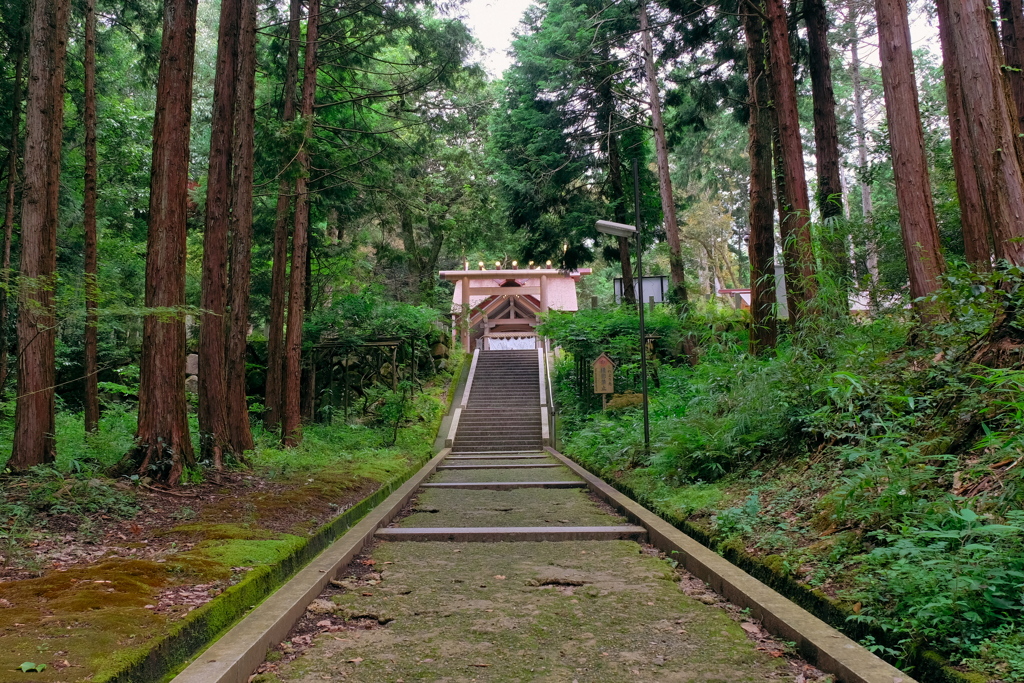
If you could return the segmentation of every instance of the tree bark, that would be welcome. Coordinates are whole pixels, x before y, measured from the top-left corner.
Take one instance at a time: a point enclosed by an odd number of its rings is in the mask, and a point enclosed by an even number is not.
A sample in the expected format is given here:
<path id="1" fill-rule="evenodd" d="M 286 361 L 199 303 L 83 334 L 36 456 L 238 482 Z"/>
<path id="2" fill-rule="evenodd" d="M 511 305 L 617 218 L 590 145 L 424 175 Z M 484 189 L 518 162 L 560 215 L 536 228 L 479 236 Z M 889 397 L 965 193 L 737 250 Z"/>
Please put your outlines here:
<path id="1" fill-rule="evenodd" d="M 11 278 L 11 247 L 13 238 L 18 162 L 18 149 L 21 114 L 22 86 L 25 55 L 25 41 L 23 36 L 18 42 L 15 64 L 15 77 L 11 109 L 11 134 L 8 161 L 8 180 L 6 195 L 1 268 L 2 288 L 0 292 L 0 396 L 4 396 L 8 375 L 8 353 L 9 341 L 7 332 L 9 312 L 9 302 Z"/>
<path id="2" fill-rule="evenodd" d="M 33 3 L 29 21 L 28 92 L 27 104 L 23 199 L 21 216 L 22 238 L 18 327 L 19 367 L 13 451 L 7 466 L 16 471 L 55 460 L 55 356 L 56 322 L 54 311 L 54 294 L 56 271 L 56 252 L 64 94 L 63 88 L 70 0 Z"/>
<path id="3" fill-rule="evenodd" d="M 628 200 L 623 179 L 623 166 L 619 146 L 619 140 L 615 124 L 615 95 L 612 88 L 612 78 L 606 77 L 599 82 L 597 89 L 598 126 L 604 126 L 600 133 L 600 150 L 607 155 L 608 165 L 608 183 L 611 187 L 610 198 L 612 204 L 615 221 L 626 224 L 630 222 L 627 216 Z M 634 292 L 634 281 L 631 263 L 631 252 L 629 239 L 618 236 L 617 243 L 622 279 L 622 301 L 630 305 L 636 305 L 638 289 Z M 602 60 L 604 64 L 610 63 L 609 43 L 605 42 L 602 47 Z"/>
<path id="4" fill-rule="evenodd" d="M 959 79 L 964 103 L 970 103 L 970 115 L 965 119 L 982 199 L 985 204 L 997 259 L 1005 260 L 1015 266 L 1024 265 L 1024 180 L 1015 109 L 1006 79 L 1002 75 L 998 43 L 986 0 L 937 0 L 937 6 L 941 16 L 947 19 L 953 57 L 960 70 Z"/>
<path id="5" fill-rule="evenodd" d="M 98 327 L 97 305 L 98 300 L 97 225 L 96 217 L 97 189 L 97 135 L 95 34 L 96 28 L 95 0 L 86 0 L 84 75 L 84 125 L 85 131 L 84 158 L 84 263 L 86 324 L 84 336 L 84 360 L 85 380 L 84 403 L 84 420 L 86 432 L 97 432 L 100 414 L 98 391 Z"/>
<path id="6" fill-rule="evenodd" d="M 226 351 L 227 389 L 227 440 L 230 451 L 238 458 L 255 447 L 250 427 L 246 385 L 246 349 L 248 336 L 253 210 L 256 44 L 256 0 L 241 0 L 237 71 L 234 146 L 234 173 L 232 195 L 230 265 L 230 315 Z"/>
<path id="7" fill-rule="evenodd" d="M 301 115 L 304 126 L 304 139 L 297 156 L 299 175 L 296 182 L 295 216 L 293 229 L 288 313 L 285 341 L 285 360 L 283 380 L 282 440 L 284 446 L 296 446 L 301 440 L 301 354 L 309 217 L 308 177 L 310 166 L 308 143 L 312 136 L 314 101 L 317 72 L 318 29 L 320 18 L 320 0 L 309 0 L 305 55 L 301 102 Z"/>
<path id="8" fill-rule="evenodd" d="M 232 199 L 232 169 L 233 137 L 236 91 L 236 69 L 239 35 L 239 0 L 221 0 L 211 128 L 203 253 L 199 348 L 198 405 L 199 438 L 201 458 L 212 462 L 217 470 L 223 469 L 223 458 L 228 440 L 226 347 L 228 270 L 228 238 Z"/>
<path id="9" fill-rule="evenodd" d="M 790 50 L 787 17 L 782 0 L 766 0 L 765 6 L 769 41 L 770 65 L 781 152 L 782 170 L 785 180 L 785 196 L 783 230 L 783 249 L 787 263 L 792 262 L 796 276 L 793 282 L 788 281 L 791 270 L 787 267 L 787 288 L 791 320 L 797 321 L 807 305 L 816 295 L 815 267 L 810 227 L 810 209 L 805 172 L 793 64 Z"/>
<path id="10" fill-rule="evenodd" d="M 791 323 L 796 321 L 797 307 L 795 303 L 798 292 L 791 283 L 799 283 L 802 277 L 798 258 L 793 252 L 795 237 L 792 233 L 792 225 L 787 219 L 787 197 L 782 144 L 780 140 L 777 109 L 773 102 L 768 108 L 768 115 L 771 123 L 772 141 L 773 178 L 775 190 L 774 199 L 778 214 L 779 236 L 781 242 L 784 288 L 786 293 L 785 310 Z M 767 73 L 770 92 L 774 94 L 773 77 L 770 60 Z"/>
<path id="11" fill-rule="evenodd" d="M 831 57 L 828 41 L 829 24 L 824 0 L 804 0 L 804 16 L 808 32 L 809 68 L 812 84 L 813 114 L 818 187 L 816 201 L 823 224 L 822 244 L 824 248 L 823 261 L 845 295 L 849 270 L 847 239 L 834 220 L 843 215 L 843 189 L 840 171 L 840 159 L 835 99 L 830 61 Z"/>
<path id="12" fill-rule="evenodd" d="M 196 465 L 190 437 L 185 396 L 185 324 L 180 309 L 185 305 L 185 274 L 189 144 L 192 103 L 192 81 L 195 44 L 197 0 L 165 0 L 162 41 L 156 93 L 156 114 L 154 123 L 146 270 L 145 304 L 147 308 L 163 310 L 145 315 L 140 370 L 139 408 L 136 448 L 121 462 L 120 471 L 132 467 L 139 473 L 172 485 L 177 484 L 185 467 Z"/>
<path id="13" fill-rule="evenodd" d="M 1000 15 L 1002 30 L 1002 42 L 1004 61 L 1007 68 L 1003 71 L 1009 84 L 1018 119 L 1018 129 L 1024 131 L 1024 2 L 1020 0 L 1000 0 Z"/>
<path id="14" fill-rule="evenodd" d="M 776 296 L 774 265 L 774 200 L 772 192 L 772 124 L 770 105 L 770 90 L 767 75 L 767 56 L 764 43 L 764 25 L 759 15 L 748 11 L 743 17 L 748 59 L 748 81 L 750 104 L 749 146 L 748 150 L 751 166 L 749 195 L 750 199 L 748 254 L 750 265 L 751 310 L 752 322 L 749 350 L 753 356 L 775 347 L 777 339 L 777 323 L 775 314 Z"/>
<path id="15" fill-rule="evenodd" d="M 929 179 L 912 53 L 906 0 L 875 0 L 881 68 L 900 221 L 910 281 L 910 293 L 918 312 L 927 317 L 933 315 L 930 306 L 918 300 L 940 288 L 939 278 L 946 264 L 941 253 Z"/>
<path id="16" fill-rule="evenodd" d="M 961 225 L 967 262 L 973 267 L 983 272 L 991 270 L 990 221 L 982 195 L 971 147 L 971 143 L 967 125 L 967 108 L 963 98 L 963 92 L 960 77 L 961 70 L 953 44 L 950 21 L 946 8 L 940 4 L 938 15 L 940 40 L 942 47 L 944 72 L 946 84 L 947 104 L 956 184 L 961 216 Z"/>
<path id="17" fill-rule="evenodd" d="M 627 223 L 624 188 L 622 176 L 622 165 L 618 147 L 618 140 L 611 128 L 611 124 L 609 119 L 609 128 L 606 138 L 609 163 L 609 182 L 612 188 L 612 195 L 615 202 L 613 211 L 616 222 Z M 629 239 L 622 237 L 616 237 L 622 276 L 622 301 L 629 305 L 636 305 L 638 289 L 636 292 L 631 263 L 631 247 Z"/>
<path id="18" fill-rule="evenodd" d="M 289 223 L 293 185 L 289 180 L 282 179 L 279 185 L 274 232 L 270 312 L 268 323 L 267 371 L 264 421 L 268 429 L 279 428 L 281 421 L 284 358 L 284 327 L 287 291 L 287 270 Z M 282 120 L 287 123 L 295 118 L 295 96 L 298 68 L 298 54 L 300 39 L 301 0 L 291 0 L 289 23 L 289 44 L 285 75 Z"/>
<path id="19" fill-rule="evenodd" d="M 861 193 L 862 218 L 866 222 L 871 220 L 873 212 L 871 184 L 866 180 L 868 165 L 864 101 L 864 85 L 860 70 L 858 17 L 856 4 L 851 2 L 849 19 L 854 31 L 851 42 L 851 76 L 853 88 L 855 127 L 858 155 L 858 181 Z M 877 246 L 869 237 L 866 244 L 866 265 L 872 286 L 877 282 L 879 276 Z"/>
<path id="20" fill-rule="evenodd" d="M 648 89 L 659 175 L 659 185 L 666 237 L 669 248 L 669 261 L 671 281 L 671 298 L 685 306 L 688 300 L 686 286 L 679 231 L 674 202 L 668 155 L 668 149 L 661 109 L 661 102 L 647 12 L 645 3 L 641 2 L 639 8 L 640 28 L 643 41 L 645 70 Z"/>

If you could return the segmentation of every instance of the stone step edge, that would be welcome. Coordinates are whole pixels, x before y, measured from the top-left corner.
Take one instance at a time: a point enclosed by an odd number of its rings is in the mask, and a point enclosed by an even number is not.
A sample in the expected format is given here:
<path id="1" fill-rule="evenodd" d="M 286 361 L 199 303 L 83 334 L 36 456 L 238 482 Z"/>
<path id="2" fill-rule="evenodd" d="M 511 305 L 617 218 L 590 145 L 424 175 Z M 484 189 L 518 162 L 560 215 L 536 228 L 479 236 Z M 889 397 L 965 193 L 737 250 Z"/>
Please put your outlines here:
<path id="1" fill-rule="evenodd" d="M 449 458 L 465 456 L 468 457 L 477 454 L 484 454 L 490 456 L 509 456 L 525 454 L 523 457 L 550 457 L 546 455 L 537 455 L 543 453 L 543 447 L 535 450 L 517 450 L 487 451 L 456 451 L 452 448 L 452 453 Z"/>
<path id="2" fill-rule="evenodd" d="M 377 530 L 375 535 L 378 539 L 393 541 L 440 542 L 546 542 L 597 540 L 643 540 L 647 533 L 644 527 L 629 525 L 623 526 L 539 527 L 490 527 L 382 528 Z"/>
<path id="3" fill-rule="evenodd" d="M 452 455 L 447 457 L 445 461 L 456 460 L 515 460 L 538 459 L 550 459 L 550 456 L 544 455 L 519 455 L 511 454 L 509 455 L 485 455 L 477 456 L 457 455 L 459 456 Z"/>
<path id="4" fill-rule="evenodd" d="M 587 484 L 583 481 L 555 481 L 527 482 L 434 482 L 421 484 L 421 488 L 454 489 L 487 490 L 509 490 L 523 488 L 550 488 L 555 489 L 586 488 Z"/>
<path id="5" fill-rule="evenodd" d="M 442 465 L 438 466 L 437 470 L 477 470 L 500 469 L 520 469 L 543 468 L 565 468 L 561 463 L 524 463 L 522 464 L 501 464 L 457 465 Z"/>

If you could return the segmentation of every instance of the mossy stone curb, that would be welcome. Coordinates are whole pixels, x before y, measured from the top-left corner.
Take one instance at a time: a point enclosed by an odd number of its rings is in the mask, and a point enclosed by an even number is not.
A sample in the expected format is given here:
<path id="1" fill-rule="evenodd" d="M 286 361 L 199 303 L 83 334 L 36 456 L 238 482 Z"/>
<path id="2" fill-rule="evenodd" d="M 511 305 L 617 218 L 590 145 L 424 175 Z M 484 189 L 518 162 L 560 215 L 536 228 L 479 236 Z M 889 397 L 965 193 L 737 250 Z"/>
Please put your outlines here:
<path id="1" fill-rule="evenodd" d="M 600 471 L 587 463 L 566 455 L 583 468 L 709 549 L 719 554 L 733 564 L 850 638 L 858 641 L 871 634 L 877 642 L 889 645 L 895 645 L 887 634 L 859 623 L 848 621 L 853 612 L 824 593 L 801 584 L 766 561 L 746 553 L 742 543 L 725 541 L 721 536 L 698 526 L 679 516 L 671 515 L 660 509 L 645 493 L 638 491 L 625 482 L 606 479 Z M 909 665 L 918 679 L 932 683 L 986 683 L 987 677 L 957 671 L 940 655 L 932 651 L 921 649 L 915 651 Z M 880 654 L 879 656 L 894 664 L 892 660 Z"/>
<path id="2" fill-rule="evenodd" d="M 383 485 L 376 491 L 321 527 L 287 556 L 275 564 L 258 567 L 247 574 L 242 581 L 172 625 L 170 632 L 145 647 L 117 654 L 110 667 L 93 678 L 96 683 L 149 683 L 162 680 L 213 641 L 357 523 L 418 471 L 431 458 L 422 456 L 411 467 Z"/>

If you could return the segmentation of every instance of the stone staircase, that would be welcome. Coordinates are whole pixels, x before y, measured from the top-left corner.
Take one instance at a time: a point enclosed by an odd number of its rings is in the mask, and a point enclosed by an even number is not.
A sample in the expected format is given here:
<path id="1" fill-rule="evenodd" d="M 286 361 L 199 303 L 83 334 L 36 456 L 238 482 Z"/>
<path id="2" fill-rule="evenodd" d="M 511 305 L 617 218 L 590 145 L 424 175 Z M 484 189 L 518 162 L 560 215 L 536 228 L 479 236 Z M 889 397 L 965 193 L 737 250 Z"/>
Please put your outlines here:
<path id="1" fill-rule="evenodd" d="M 453 454 L 470 453 L 536 452 L 543 450 L 541 419 L 540 386 L 538 355 L 536 350 L 500 350 L 496 351 L 480 351 L 467 405 L 462 411 L 452 449 Z"/>

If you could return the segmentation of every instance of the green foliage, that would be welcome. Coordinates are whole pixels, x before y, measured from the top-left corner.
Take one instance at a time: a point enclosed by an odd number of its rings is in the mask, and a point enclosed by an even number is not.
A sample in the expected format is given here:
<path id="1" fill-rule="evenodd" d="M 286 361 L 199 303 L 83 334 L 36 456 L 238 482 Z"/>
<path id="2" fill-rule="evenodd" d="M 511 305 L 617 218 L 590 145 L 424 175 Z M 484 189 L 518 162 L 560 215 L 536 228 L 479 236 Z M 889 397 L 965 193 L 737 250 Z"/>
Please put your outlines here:
<path id="1" fill-rule="evenodd" d="M 410 338 L 428 340 L 438 335 L 437 324 L 441 318 L 438 309 L 388 300 L 379 289 L 371 288 L 358 294 L 348 294 L 334 297 L 330 305 L 311 311 L 305 329 L 306 338 L 321 339 L 326 334 L 347 345 L 353 346 L 381 338 Z"/>
<path id="2" fill-rule="evenodd" d="M 513 227 L 523 236 L 522 260 L 552 261 L 570 269 L 593 260 L 593 246 L 606 246 L 606 254 L 618 260 L 613 241 L 598 235 L 593 226 L 596 219 L 603 218 L 626 222 L 632 206 L 629 177 L 629 159 L 639 158 L 645 198 L 654 203 L 644 205 L 647 225 L 658 225 L 656 180 L 647 166 L 651 146 L 643 126 L 647 115 L 632 98 L 620 96 L 638 87 L 630 60 L 629 38 L 636 30 L 636 15 L 631 7 L 602 0 L 552 0 L 526 10 L 519 33 L 512 44 L 513 64 L 504 75 L 503 90 L 490 120 L 489 163 L 498 183 L 500 203 Z"/>
<path id="3" fill-rule="evenodd" d="M 1024 511 L 1011 511 L 1001 524 L 981 516 L 969 508 L 953 505 L 916 517 L 908 516 L 891 531 L 880 531 L 876 534 L 885 545 L 874 550 L 866 557 L 871 570 L 861 577 L 862 597 L 875 606 L 850 618 L 923 643 L 964 654 L 975 654 L 992 634 L 1020 623 L 1024 601 Z"/>
<path id="4" fill-rule="evenodd" d="M 759 496 L 751 494 L 746 500 L 742 506 L 724 509 L 715 516 L 716 529 L 727 538 L 738 534 L 751 533 L 756 523 L 761 510 Z"/>
<path id="5" fill-rule="evenodd" d="M 4 501 L 0 506 L 0 518 L 12 517 L 33 512 L 45 512 L 51 515 L 70 514 L 83 516 L 95 513 L 100 513 L 120 518 L 131 518 L 138 512 L 139 508 L 132 493 L 113 486 L 110 481 L 89 476 L 75 475 L 67 476 L 51 466 L 37 466 L 16 482 L 8 480 L 0 489 L 5 489 Z M 18 492 L 16 488 L 25 488 L 25 493 Z"/>
<path id="6" fill-rule="evenodd" d="M 978 656 L 965 658 L 963 662 L 969 669 L 982 672 L 993 671 L 1003 680 L 1013 683 L 1024 681 L 1024 634 L 1016 624 L 1006 624 L 994 630 L 990 636 L 979 643 L 976 649 Z"/>
<path id="7" fill-rule="evenodd" d="M 949 467 L 958 464 L 955 456 L 931 452 L 935 445 L 927 442 L 911 444 L 900 438 L 883 436 L 865 439 L 860 445 L 848 447 L 839 452 L 839 457 L 854 466 L 846 471 L 829 499 L 835 502 L 835 517 L 839 520 L 851 520 L 874 527 L 899 519 L 906 513 L 928 508 L 939 492 L 934 489 L 933 482 L 940 479 Z"/>
<path id="8" fill-rule="evenodd" d="M 976 275 L 954 266 L 937 300 L 949 310 L 964 311 L 931 328 L 911 328 L 901 309 L 866 321 L 824 314 L 783 339 L 772 357 L 751 358 L 728 313 L 698 307 L 683 324 L 700 336 L 701 361 L 697 366 L 657 367 L 661 386 L 651 386 L 652 455 L 643 456 L 638 409 L 593 413 L 572 403 L 572 385 L 561 392 L 563 450 L 595 469 L 626 483 L 672 519 L 688 517 L 701 527 L 750 548 L 768 564 L 857 605 L 854 619 L 878 630 L 868 646 L 884 656 L 908 666 L 921 645 L 1006 681 L 1020 676 L 1020 656 L 1007 654 L 1020 639 L 1024 590 L 1024 490 L 1020 466 L 1024 459 L 1023 376 L 1011 351 L 1007 370 L 973 365 L 988 333 L 1002 334 L 1000 344 L 1017 349 L 1018 318 L 1003 319 L 1004 311 L 1017 311 L 1021 277 L 1007 266 L 990 275 Z M 598 322 L 586 325 L 551 327 L 573 348 L 601 347 Z M 558 377 L 571 380 L 572 363 L 562 363 Z"/>

